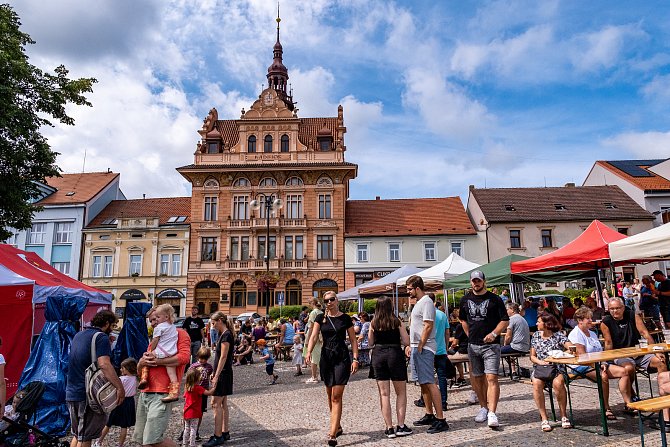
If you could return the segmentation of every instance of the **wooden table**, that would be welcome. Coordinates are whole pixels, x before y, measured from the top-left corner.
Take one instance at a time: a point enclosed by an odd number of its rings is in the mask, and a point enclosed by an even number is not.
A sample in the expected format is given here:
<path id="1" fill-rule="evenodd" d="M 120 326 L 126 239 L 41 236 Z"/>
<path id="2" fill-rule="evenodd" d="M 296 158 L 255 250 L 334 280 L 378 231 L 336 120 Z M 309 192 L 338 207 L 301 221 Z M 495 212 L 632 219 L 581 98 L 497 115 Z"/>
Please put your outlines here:
<path id="1" fill-rule="evenodd" d="M 590 365 L 594 366 L 598 391 L 601 417 L 601 424 L 604 436 L 609 436 L 609 431 L 604 404 L 601 371 L 601 363 L 629 357 L 634 358 L 644 355 L 662 353 L 666 355 L 666 363 L 667 361 L 667 353 L 670 352 L 670 347 L 664 343 L 649 345 L 648 349 L 643 350 L 638 347 L 625 348 L 589 353 L 569 358 L 555 358 L 549 357 L 544 360 L 557 364 L 586 366 Z"/>
<path id="2" fill-rule="evenodd" d="M 654 413 L 658 411 L 658 423 L 660 428 L 661 438 L 661 443 L 663 447 L 667 447 L 667 439 L 665 429 L 665 419 L 663 413 L 664 409 L 670 408 L 670 395 L 666 395 L 660 397 L 633 402 L 629 403 L 629 407 L 638 411 L 639 420 L 639 427 L 641 439 L 641 447 L 644 447 L 644 428 L 643 419 L 648 419 L 653 416 L 645 416 L 641 413 L 646 412 Z"/>

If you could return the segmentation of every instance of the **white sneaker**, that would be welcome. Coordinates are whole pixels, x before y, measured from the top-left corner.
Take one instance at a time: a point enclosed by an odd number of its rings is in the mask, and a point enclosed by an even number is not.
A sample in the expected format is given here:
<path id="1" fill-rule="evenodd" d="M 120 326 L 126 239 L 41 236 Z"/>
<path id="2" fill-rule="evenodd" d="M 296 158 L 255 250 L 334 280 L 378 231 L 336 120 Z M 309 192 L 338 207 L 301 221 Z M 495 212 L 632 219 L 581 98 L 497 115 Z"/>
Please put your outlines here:
<path id="1" fill-rule="evenodd" d="M 92 447 L 101 447 L 101 445 L 102 445 L 98 439 L 96 439 L 93 443 Z"/>
<path id="2" fill-rule="evenodd" d="M 488 422 L 488 427 L 493 428 L 495 428 L 499 427 L 499 422 L 497 417 L 495 413 L 489 411 L 487 416 Z"/>
<path id="3" fill-rule="evenodd" d="M 473 405 L 478 403 L 478 399 L 476 394 L 474 391 L 470 391 L 470 393 L 467 402 L 469 405 Z"/>
<path id="4" fill-rule="evenodd" d="M 483 423 L 483 422 L 487 421 L 488 409 L 483 407 L 481 407 L 474 420 L 478 423 Z"/>
<path id="5" fill-rule="evenodd" d="M 312 378 L 311 377 L 304 382 L 307 384 L 311 384 L 318 383 L 319 381 L 318 379 Z"/>

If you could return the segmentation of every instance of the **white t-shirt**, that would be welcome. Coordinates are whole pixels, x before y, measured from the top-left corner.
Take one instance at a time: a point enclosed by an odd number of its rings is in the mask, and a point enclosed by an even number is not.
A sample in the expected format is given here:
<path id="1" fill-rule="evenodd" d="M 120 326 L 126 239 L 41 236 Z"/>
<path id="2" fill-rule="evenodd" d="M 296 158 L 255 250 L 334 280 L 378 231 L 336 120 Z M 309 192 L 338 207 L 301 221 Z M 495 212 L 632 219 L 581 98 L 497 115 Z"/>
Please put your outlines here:
<path id="1" fill-rule="evenodd" d="M 599 352 L 603 350 L 597 335 L 593 331 L 589 331 L 589 335 L 588 338 L 580 328 L 577 327 L 571 331 L 567 339 L 574 344 L 579 344 L 585 347 L 586 353 Z M 576 367 L 579 365 L 572 365 L 571 366 Z"/>
<path id="2" fill-rule="evenodd" d="M 153 337 L 160 337 L 154 353 L 157 358 L 165 358 L 173 356 L 177 353 L 177 345 L 178 337 L 177 328 L 172 324 L 168 322 L 164 322 L 159 324 L 154 328 Z"/>
<path id="3" fill-rule="evenodd" d="M 417 348 L 420 342 L 423 329 L 423 321 L 430 321 L 434 322 L 436 313 L 434 303 L 428 295 L 424 295 L 415 305 L 411 313 L 410 330 L 410 344 L 412 348 Z M 436 352 L 437 346 L 435 338 L 436 330 L 434 324 L 424 348 L 434 353 Z"/>

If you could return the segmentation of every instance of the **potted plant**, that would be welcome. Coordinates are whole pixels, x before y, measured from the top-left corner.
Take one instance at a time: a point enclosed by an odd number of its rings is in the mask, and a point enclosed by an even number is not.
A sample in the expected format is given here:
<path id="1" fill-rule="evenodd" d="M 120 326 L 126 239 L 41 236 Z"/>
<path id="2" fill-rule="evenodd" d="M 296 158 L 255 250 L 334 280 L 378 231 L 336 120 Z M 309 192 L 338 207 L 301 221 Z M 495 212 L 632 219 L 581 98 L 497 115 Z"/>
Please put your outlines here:
<path id="1" fill-rule="evenodd" d="M 256 276 L 257 285 L 258 291 L 262 293 L 268 290 L 275 288 L 279 280 L 280 279 L 278 275 L 271 273 L 263 273 Z"/>

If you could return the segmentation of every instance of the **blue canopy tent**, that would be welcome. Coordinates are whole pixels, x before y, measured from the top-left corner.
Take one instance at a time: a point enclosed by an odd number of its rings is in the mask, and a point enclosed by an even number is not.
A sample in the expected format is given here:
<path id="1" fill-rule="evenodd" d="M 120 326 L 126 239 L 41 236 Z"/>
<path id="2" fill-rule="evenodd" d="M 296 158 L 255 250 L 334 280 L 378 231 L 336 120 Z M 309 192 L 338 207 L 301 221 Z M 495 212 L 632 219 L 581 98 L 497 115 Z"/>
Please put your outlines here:
<path id="1" fill-rule="evenodd" d="M 35 423 L 42 430 L 54 436 L 65 436 L 68 430 L 70 419 L 65 399 L 66 380 L 71 342 L 76 332 L 75 324 L 81 317 L 88 303 L 88 299 L 76 296 L 60 295 L 50 295 L 46 299 L 45 317 L 46 321 L 32 351 L 19 381 L 18 390 L 23 389 L 29 382 L 38 381 L 45 384 L 45 391 L 38 406 Z"/>
<path id="2" fill-rule="evenodd" d="M 119 335 L 114 349 L 112 353 L 112 362 L 116 368 L 120 368 L 121 362 L 127 358 L 131 357 L 139 360 L 140 358 L 147 349 L 149 343 L 147 326 L 146 321 L 146 314 L 151 307 L 151 304 L 146 302 L 128 302 L 126 306 L 124 322 L 122 329 Z"/>

